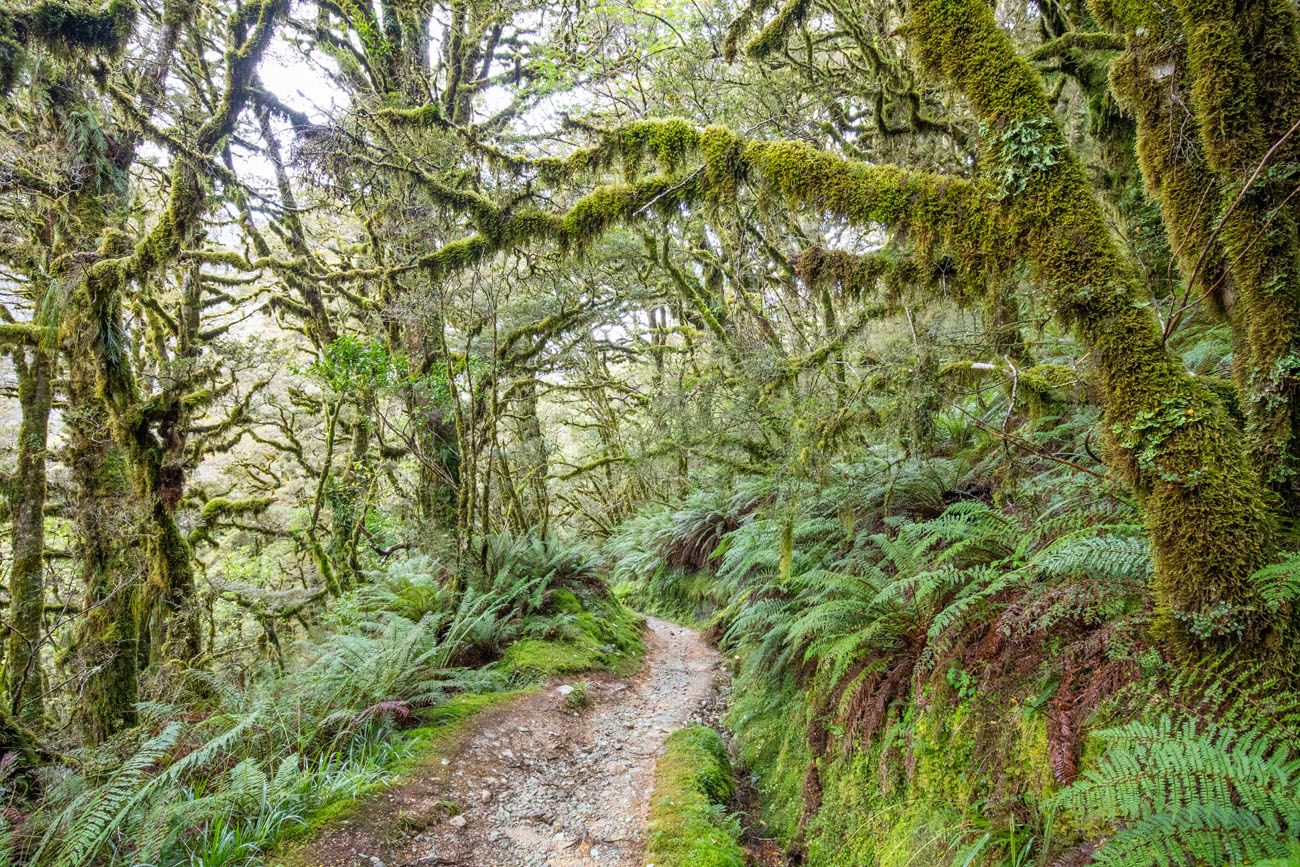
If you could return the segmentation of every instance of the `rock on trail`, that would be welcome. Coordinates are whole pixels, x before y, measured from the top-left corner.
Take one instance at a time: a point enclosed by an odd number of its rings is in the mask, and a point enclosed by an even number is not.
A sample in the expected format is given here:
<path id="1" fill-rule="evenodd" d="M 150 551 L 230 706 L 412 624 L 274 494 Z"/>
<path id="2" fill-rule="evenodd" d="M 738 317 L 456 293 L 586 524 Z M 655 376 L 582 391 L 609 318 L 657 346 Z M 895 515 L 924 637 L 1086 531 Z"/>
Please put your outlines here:
<path id="1" fill-rule="evenodd" d="M 652 617 L 648 622 L 645 665 L 638 675 L 626 680 L 606 675 L 589 676 L 587 690 L 593 705 L 576 714 L 567 708 L 556 684 L 512 702 L 475 720 L 457 748 L 412 780 L 385 793 L 302 849 L 299 863 L 306 865 L 393 867 L 464 865 L 471 867 L 579 867 L 583 865 L 638 866 L 656 758 L 668 733 L 696 721 L 714 722 L 720 707 L 719 688 L 723 675 L 718 654 L 696 632 Z"/>

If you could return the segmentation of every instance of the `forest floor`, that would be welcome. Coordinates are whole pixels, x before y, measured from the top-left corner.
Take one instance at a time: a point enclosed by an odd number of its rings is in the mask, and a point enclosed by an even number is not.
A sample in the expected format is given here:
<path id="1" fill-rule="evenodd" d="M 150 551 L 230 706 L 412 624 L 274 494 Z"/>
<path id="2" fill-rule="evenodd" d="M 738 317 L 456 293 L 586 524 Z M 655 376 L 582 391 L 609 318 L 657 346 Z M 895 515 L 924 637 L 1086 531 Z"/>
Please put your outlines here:
<path id="1" fill-rule="evenodd" d="M 650 617 L 645 636 L 645 666 L 629 679 L 606 674 L 585 675 L 589 707 L 576 711 L 567 706 L 559 688 L 582 680 L 553 680 L 543 688 L 476 717 L 455 746 L 432 757 L 401 784 L 370 800 L 299 850 L 292 862 L 303 867 L 434 867 L 439 864 L 472 867 L 576 867 L 590 865 L 639 867 L 656 758 L 668 733 L 694 723 L 716 725 L 723 709 L 722 689 L 727 678 L 718 653 L 696 631 Z"/>

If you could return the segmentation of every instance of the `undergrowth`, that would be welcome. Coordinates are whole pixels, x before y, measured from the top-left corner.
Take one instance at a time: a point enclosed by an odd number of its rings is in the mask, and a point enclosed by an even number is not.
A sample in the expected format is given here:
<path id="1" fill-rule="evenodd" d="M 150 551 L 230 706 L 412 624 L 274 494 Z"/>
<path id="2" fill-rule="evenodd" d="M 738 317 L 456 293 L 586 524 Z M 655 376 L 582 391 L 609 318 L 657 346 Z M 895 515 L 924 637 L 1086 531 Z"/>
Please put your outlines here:
<path id="1" fill-rule="evenodd" d="M 283 670 L 270 664 L 254 672 L 188 671 L 174 689 L 174 702 L 141 705 L 139 724 L 100 748 L 78 750 L 42 769 L 35 781 L 5 780 L 11 802 L 21 794 L 20 786 L 35 786 L 41 795 L 37 808 L 7 828 L 3 857 L 51 867 L 81 867 L 88 864 L 215 865 L 253 864 L 271 846 L 316 825 L 385 783 L 475 711 L 545 675 L 599 667 L 634 668 L 641 652 L 638 620 L 608 594 L 592 560 L 573 547 L 539 539 L 490 539 L 488 565 L 457 591 L 449 569 L 425 557 L 399 561 L 342 600 L 314 630 L 314 637 L 286 650 Z"/>
<path id="2" fill-rule="evenodd" d="M 875 449 L 810 483 L 749 477 L 707 484 L 679 505 L 646 510 L 618 531 L 606 548 L 627 595 L 654 610 L 708 617 L 737 666 L 731 716 L 741 756 L 758 781 L 765 826 L 810 865 L 950 863 L 957 865 L 1258 863 L 1292 854 L 1300 839 L 1300 760 L 1295 756 L 1297 695 L 1262 671 L 1205 662 L 1192 664 L 1154 636 L 1150 584 L 1153 566 L 1137 504 L 1100 477 L 1036 459 L 1016 460 L 987 439 L 927 459 Z M 1082 425 L 1043 419 L 1038 437 L 1058 450 L 1078 444 Z M 1261 571 L 1258 580 L 1290 601 L 1294 560 Z"/>

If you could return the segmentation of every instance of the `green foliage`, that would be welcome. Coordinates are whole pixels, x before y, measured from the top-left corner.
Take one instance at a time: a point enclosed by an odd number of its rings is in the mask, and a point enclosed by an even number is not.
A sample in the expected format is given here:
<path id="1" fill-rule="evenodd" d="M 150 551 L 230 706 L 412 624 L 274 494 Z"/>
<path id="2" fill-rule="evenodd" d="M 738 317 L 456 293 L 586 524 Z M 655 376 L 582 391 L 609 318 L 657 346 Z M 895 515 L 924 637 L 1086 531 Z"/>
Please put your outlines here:
<path id="1" fill-rule="evenodd" d="M 1043 116 L 1010 122 L 999 132 L 987 127 L 981 127 L 981 136 L 989 145 L 993 155 L 989 171 L 997 184 L 996 198 L 1000 199 L 1024 193 L 1032 173 L 1045 171 L 1057 165 L 1065 146 L 1056 134 L 1055 118 Z"/>
<path id="2" fill-rule="evenodd" d="M 611 564 L 610 580 L 636 608 L 685 623 L 705 622 L 728 601 L 727 593 L 709 578 L 719 565 L 718 547 L 725 535 L 739 524 L 745 512 L 753 506 L 751 499 L 723 497 L 707 488 L 691 493 L 677 508 L 646 507 L 620 526 L 605 544 L 604 551 Z"/>
<path id="3" fill-rule="evenodd" d="M 1093 863 L 1147 865 L 1198 863 L 1248 864 L 1288 856 L 1300 843 L 1300 760 L 1293 751 L 1300 734 L 1300 696 L 1258 664 L 1241 664 L 1223 656 L 1189 668 L 1174 678 L 1167 691 L 1150 698 L 1139 718 L 1095 733 L 1099 756 L 1082 777 L 1056 797 L 1052 805 L 1076 817 L 1080 826 L 1106 833 L 1093 854 Z"/>
<path id="4" fill-rule="evenodd" d="M 589 707 L 593 704 L 593 700 L 588 689 L 586 682 L 579 682 L 572 685 L 572 691 L 567 694 L 564 699 L 563 704 L 566 709 L 573 711 L 580 711 Z"/>
<path id="5" fill-rule="evenodd" d="M 408 359 L 403 355 L 392 353 L 381 339 L 364 340 L 353 335 L 342 335 L 324 347 L 319 358 L 306 368 L 306 372 L 318 379 L 336 395 L 357 399 L 385 392 L 407 382 L 410 376 Z"/>
<path id="6" fill-rule="evenodd" d="M 1290 552 L 1279 562 L 1265 567 L 1254 574 L 1252 579 L 1258 587 L 1260 596 L 1266 604 L 1274 610 L 1279 610 L 1284 606 L 1293 605 L 1296 600 L 1300 598 L 1300 552 Z"/>
<path id="7" fill-rule="evenodd" d="M 1117 828 L 1093 854 L 1093 863 L 1135 865 L 1183 864 L 1187 862 L 1245 864 L 1286 856 L 1300 839 L 1300 803 L 1294 795 L 1300 785 L 1300 762 L 1291 755 L 1291 741 L 1283 732 L 1257 729 L 1240 730 L 1209 722 L 1159 716 L 1150 721 L 1138 721 L 1096 733 L 1104 751 L 1097 763 L 1081 780 L 1059 795 L 1056 804 L 1088 821 L 1110 824 Z"/>
<path id="8" fill-rule="evenodd" d="M 806 850 L 811 864 L 835 865 L 840 857 L 887 864 L 976 853 L 975 863 L 1028 863 L 1051 845 L 1050 817 L 1037 812 L 1058 768 L 1068 768 L 1090 712 L 1132 677 L 1149 618 L 1152 557 L 1135 507 L 1092 478 L 1045 464 L 994 499 L 987 478 L 1006 467 L 1007 453 L 969 439 L 969 451 L 948 457 L 894 461 L 862 458 L 802 488 L 793 510 L 774 495 L 772 482 L 737 481 L 734 494 L 695 492 L 687 504 L 644 510 L 612 542 L 629 571 L 663 568 L 664 556 L 637 557 L 638 540 L 699 538 L 685 527 L 730 524 L 707 559 L 700 592 L 730 599 L 714 620 L 738 665 L 730 723 L 738 733 L 740 751 L 758 779 L 770 827 Z M 1082 442 L 1088 422 L 1043 418 L 1037 422 L 1047 442 Z M 791 576 L 781 578 L 781 527 L 793 512 Z M 676 515 L 727 514 L 727 502 L 744 505 L 727 517 L 677 523 Z M 640 592 L 673 592 L 679 586 L 644 580 Z M 981 648 L 1016 648 L 993 657 Z"/>

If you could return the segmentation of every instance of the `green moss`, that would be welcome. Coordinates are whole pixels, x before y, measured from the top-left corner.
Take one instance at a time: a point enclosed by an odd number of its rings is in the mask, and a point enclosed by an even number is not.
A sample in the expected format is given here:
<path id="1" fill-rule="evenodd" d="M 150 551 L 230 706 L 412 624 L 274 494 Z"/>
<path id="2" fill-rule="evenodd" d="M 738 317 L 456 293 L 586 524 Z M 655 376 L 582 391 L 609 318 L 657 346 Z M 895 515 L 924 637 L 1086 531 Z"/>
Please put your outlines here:
<path id="1" fill-rule="evenodd" d="M 565 615 L 572 619 L 573 634 L 559 640 L 529 638 L 511 644 L 496 665 L 504 671 L 529 677 L 571 674 L 603 669 L 626 675 L 639 668 L 644 650 L 641 634 L 643 622 L 636 614 L 606 593 L 592 589 L 582 599 L 570 589 L 558 589 L 548 594 L 542 616 Z"/>
<path id="2" fill-rule="evenodd" d="M 1035 806 L 1053 794 L 1058 787 L 1051 766 L 1046 715 L 1018 708 L 1012 709 L 1018 723 L 1010 756 L 1010 762 L 1016 776 L 1023 780 L 1026 794 Z"/>
<path id="3" fill-rule="evenodd" d="M 800 849 L 809 867 L 841 867 L 845 864 L 907 865 L 947 863 L 985 829 L 996 831 L 997 840 L 989 845 L 990 857 L 1003 847 L 1001 830 L 1010 826 L 1040 830 L 1045 821 L 1039 805 L 1056 790 L 1049 755 L 1046 719 L 1020 690 L 1039 690 L 1035 681 L 988 696 L 975 691 L 955 691 L 940 681 L 931 685 L 922 701 L 914 697 L 897 704 L 885 729 L 869 742 L 842 743 L 819 756 L 820 807 L 799 834 L 802 777 L 812 760 L 806 740 L 809 695 L 791 682 L 775 690 L 741 670 L 731 722 L 748 769 L 756 775 L 768 832 Z"/>
<path id="4" fill-rule="evenodd" d="M 738 748 L 746 770 L 756 778 L 763 825 L 772 836 L 788 841 L 794 839 L 804 810 L 802 788 L 808 765 L 812 760 L 806 736 L 807 720 L 811 705 L 804 693 L 789 681 L 774 685 L 742 668 L 734 689 L 728 723 L 738 736 Z"/>
<path id="5" fill-rule="evenodd" d="M 657 176 L 630 183 L 612 184 L 599 187 L 577 201 L 561 220 L 562 243 L 571 248 L 582 250 L 610 228 L 630 220 L 641 213 L 655 206 L 657 212 L 671 210 L 679 205 L 680 199 L 668 194 L 675 189 L 680 194 L 684 188 L 671 177 Z"/>
<path id="6" fill-rule="evenodd" d="M 981 761 L 976 734 L 983 718 L 966 703 L 953 707 L 931 700 L 924 711 L 909 703 L 904 715 L 869 745 L 828 755 L 820 770 L 823 788 L 821 809 L 808 823 L 806 838 L 807 863 L 816 867 L 837 867 L 843 863 L 893 865 L 946 862 L 963 825 L 982 815 L 996 769 Z"/>
<path id="7" fill-rule="evenodd" d="M 434 707 L 420 712 L 421 726 L 402 732 L 402 740 L 414 748 L 413 756 L 397 767 L 397 772 L 401 774 L 430 764 L 432 758 L 440 758 L 447 747 L 464 732 L 464 725 L 482 712 L 496 707 L 518 696 L 527 694 L 531 689 L 523 689 L 499 692 L 479 693 L 463 693 L 453 697 Z"/>
<path id="8" fill-rule="evenodd" d="M 740 41 L 752 27 L 755 18 L 763 14 L 773 5 L 771 0 L 749 0 L 736 15 L 729 26 L 723 43 L 723 57 L 729 63 L 734 61 L 739 52 Z"/>
<path id="9" fill-rule="evenodd" d="M 1295 81 L 1283 83 L 1267 71 L 1269 51 L 1277 50 L 1271 61 L 1294 79 L 1300 54 L 1293 37 L 1274 46 L 1252 41 L 1252 28 L 1237 26 L 1243 10 L 1214 0 L 1180 3 L 1181 29 L 1171 20 L 1157 20 L 1134 33 L 1128 53 L 1116 63 L 1110 76 L 1116 91 L 1138 118 L 1138 152 L 1146 184 L 1158 197 L 1183 276 L 1195 296 L 1207 296 L 1230 315 L 1240 337 L 1233 360 L 1252 453 L 1269 486 L 1284 498 L 1292 515 L 1300 508 L 1300 441 L 1296 428 L 1300 392 L 1295 374 L 1300 370 L 1300 317 L 1295 288 L 1300 282 L 1300 248 L 1293 210 L 1278 207 L 1292 193 L 1293 181 L 1264 176 L 1247 191 L 1240 190 L 1241 178 L 1249 176 L 1277 135 L 1275 106 L 1296 102 Z M 1295 8 L 1275 9 L 1263 2 L 1258 7 L 1266 19 L 1294 33 Z M 1289 98 L 1272 99 L 1262 111 L 1259 87 L 1290 89 Z M 1225 310 L 1229 275 L 1236 300 L 1232 310 Z M 1183 131 L 1196 125 L 1200 138 L 1189 141 Z"/>
<path id="10" fill-rule="evenodd" d="M 1263 563 L 1274 544 L 1273 513 L 1246 460 L 1242 440 L 1214 397 L 1195 383 L 1166 351 L 1154 316 L 1146 303 L 1133 264 L 1123 256 L 1107 225 L 1084 168 L 1068 148 L 1054 148 L 1065 140 L 1054 124 L 1041 126 L 1040 147 L 1053 147 L 1053 160 L 1040 162 L 1006 203 L 1014 234 L 1023 239 L 1027 258 L 1059 317 L 1080 327 L 1094 355 L 1108 421 L 1123 432 L 1111 454 L 1112 465 L 1127 475 L 1142 498 L 1155 552 L 1157 603 L 1162 622 L 1180 638 L 1202 639 L 1188 624 L 1227 608 L 1233 613 L 1207 635 L 1224 641 L 1261 640 L 1282 626 L 1259 612 L 1249 575 Z M 1052 114 L 1039 75 L 1017 54 L 1008 35 L 995 22 L 991 8 L 977 0 L 927 0 L 913 5 L 909 22 L 926 65 L 947 78 L 964 93 L 984 127 L 995 132 Z M 1193 423 L 1152 427 L 1147 424 L 1170 401 L 1176 402 Z"/>
<path id="11" fill-rule="evenodd" d="M 738 841 L 739 825 L 725 815 L 725 807 L 735 790 L 727 749 L 717 732 L 707 727 L 697 726 L 676 731 L 666 740 L 663 754 L 657 763 L 650 810 L 645 860 L 659 867 L 744 867 L 744 852 Z"/>
<path id="12" fill-rule="evenodd" d="M 97 52 L 116 56 L 123 50 L 134 28 L 137 9 L 133 0 L 111 0 L 104 9 L 98 10 L 58 0 L 43 0 L 32 7 L 3 12 L 21 41 L 32 41 L 74 57 L 84 52 Z"/>
<path id="13" fill-rule="evenodd" d="M 892 284 L 899 273 L 906 271 L 908 277 L 919 279 L 920 274 L 897 250 L 891 247 L 881 251 L 863 255 L 855 254 L 840 250 L 829 250 L 817 244 L 803 250 L 795 263 L 798 276 L 810 287 L 833 288 L 852 298 L 869 297 L 879 283 Z"/>
<path id="14" fill-rule="evenodd" d="M 746 46 L 746 53 L 755 58 L 762 58 L 783 47 L 787 41 L 792 30 L 801 24 L 807 16 L 810 6 L 809 0 L 787 0 L 778 11 L 776 15 Z"/>
<path id="15" fill-rule="evenodd" d="M 529 676 L 543 676 L 584 672 L 599 668 L 601 656 L 593 646 L 571 642 L 525 639 L 510 645 L 497 665 L 504 670 Z"/>
<path id="16" fill-rule="evenodd" d="M 628 123 L 618 130 L 617 137 L 625 169 L 630 180 L 638 174 L 642 155 L 651 154 L 664 175 L 673 175 L 680 169 L 689 154 L 695 150 L 699 140 L 699 133 L 689 122 L 681 118 L 669 118 L 658 120 Z"/>
<path id="17" fill-rule="evenodd" d="M 913 731 L 912 754 L 917 765 L 911 787 L 916 796 L 930 803 L 944 804 L 961 811 L 967 811 L 975 805 L 981 794 L 979 777 L 971 771 L 977 766 L 972 760 L 976 750 L 969 710 L 966 705 L 960 705 L 949 713 L 935 707 L 931 712 L 918 714 Z"/>
<path id="18" fill-rule="evenodd" d="M 483 234 L 476 234 L 472 236 L 447 243 L 434 252 L 422 256 L 418 263 L 435 279 L 440 278 L 474 266 L 496 250 L 496 246 L 489 237 Z"/>

